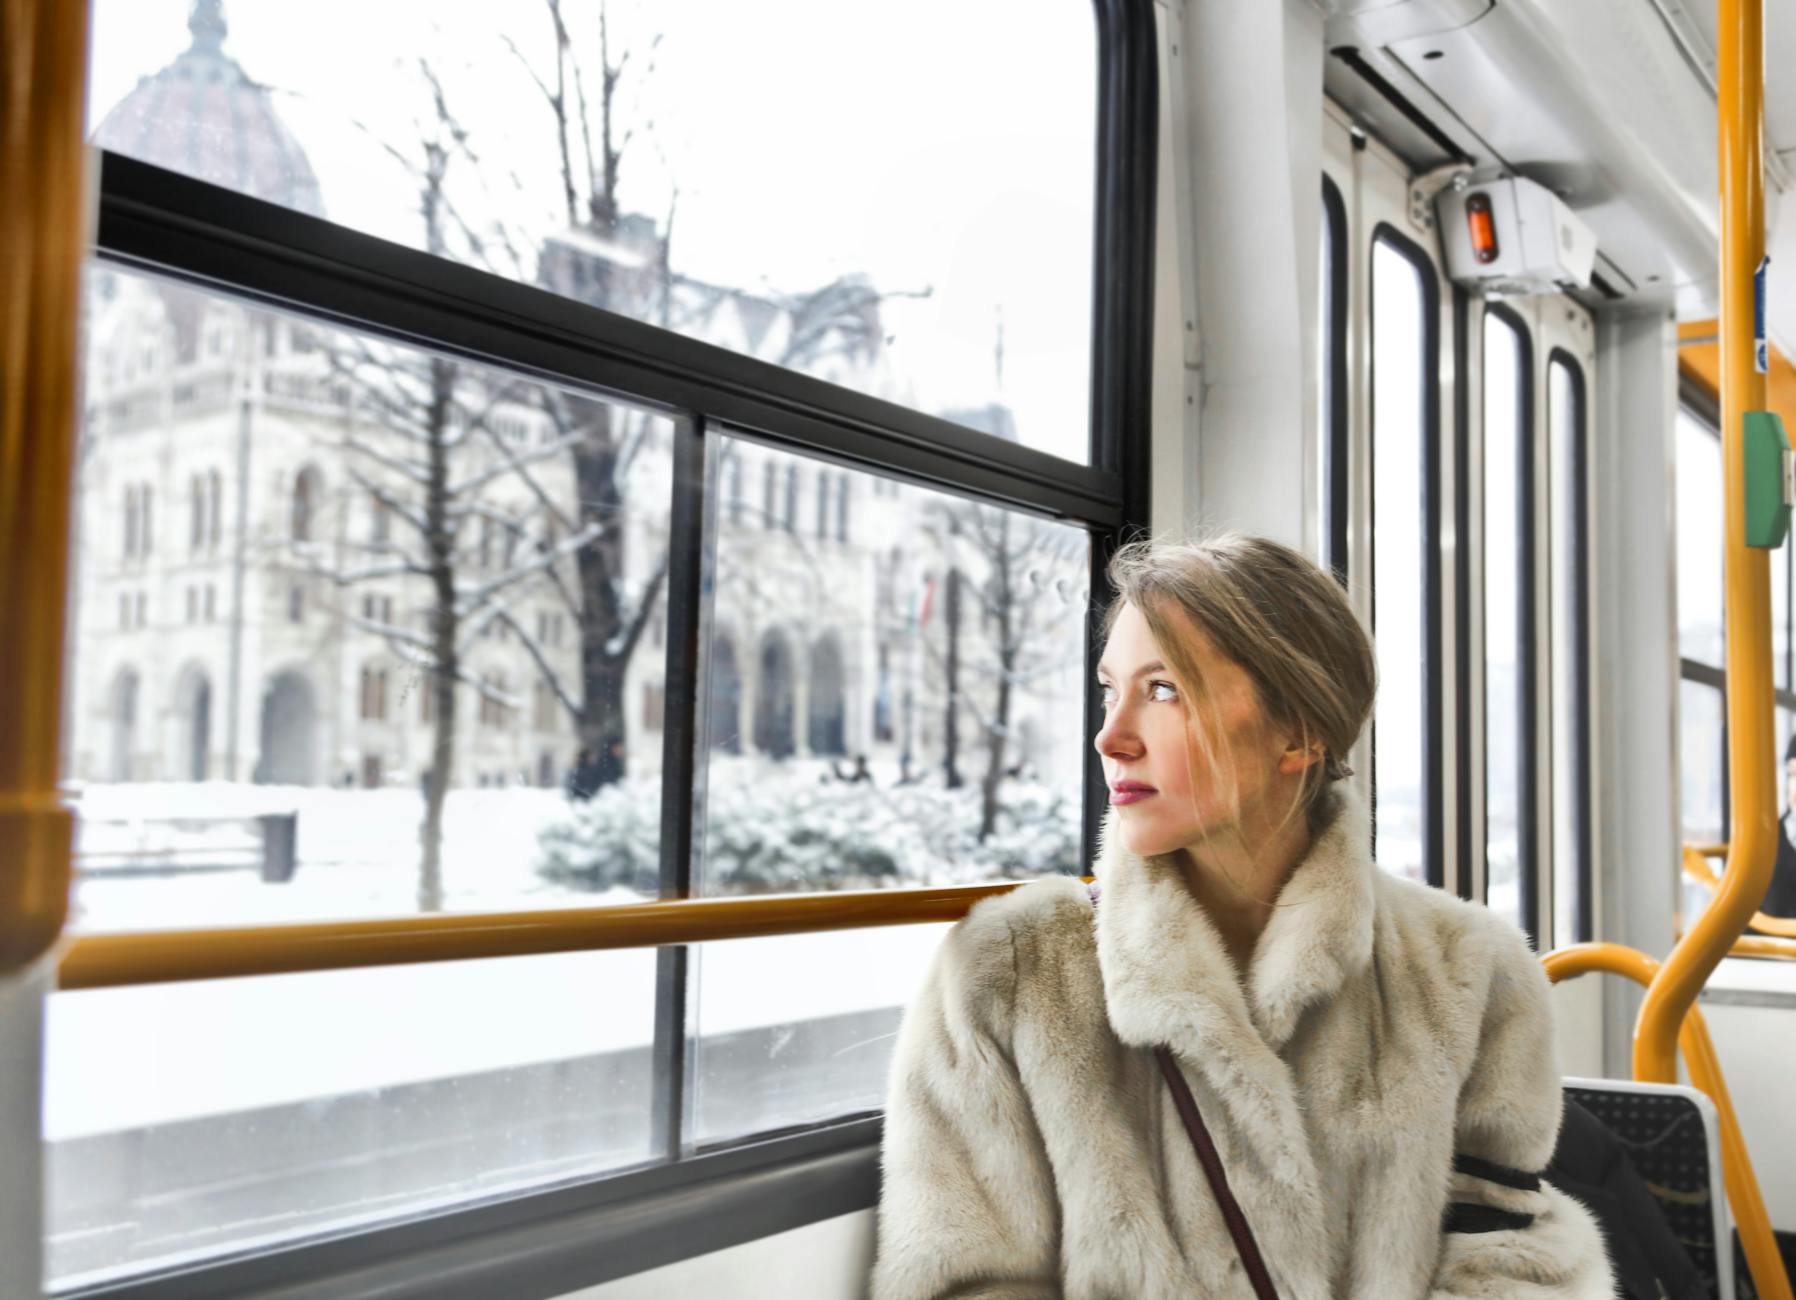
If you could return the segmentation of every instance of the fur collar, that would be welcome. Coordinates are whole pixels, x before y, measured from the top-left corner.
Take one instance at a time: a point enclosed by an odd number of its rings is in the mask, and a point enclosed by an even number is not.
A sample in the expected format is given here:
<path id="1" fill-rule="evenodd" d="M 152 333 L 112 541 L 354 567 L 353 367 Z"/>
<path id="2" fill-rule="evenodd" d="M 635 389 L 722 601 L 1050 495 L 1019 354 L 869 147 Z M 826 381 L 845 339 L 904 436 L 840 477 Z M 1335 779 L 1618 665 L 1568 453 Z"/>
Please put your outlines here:
<path id="1" fill-rule="evenodd" d="M 1144 859 L 1123 849 L 1107 816 L 1096 871 L 1103 893 L 1097 924 L 1099 958 L 1111 1026 L 1123 1042 L 1138 1046 L 1167 1045 L 1206 1081 L 1249 1131 L 1278 1136 L 1265 1151 L 1271 1175 L 1306 1200 L 1317 1196 L 1315 1169 L 1293 1078 L 1280 1054 L 1306 1008 L 1332 995 L 1368 965 L 1372 956 L 1376 871 L 1369 849 L 1369 826 L 1363 805 L 1351 788 L 1339 783 L 1328 793 L 1322 827 L 1276 899 L 1274 915 L 1256 945 L 1244 986 L 1215 927 L 1184 885 L 1174 864 L 1163 858 Z"/>

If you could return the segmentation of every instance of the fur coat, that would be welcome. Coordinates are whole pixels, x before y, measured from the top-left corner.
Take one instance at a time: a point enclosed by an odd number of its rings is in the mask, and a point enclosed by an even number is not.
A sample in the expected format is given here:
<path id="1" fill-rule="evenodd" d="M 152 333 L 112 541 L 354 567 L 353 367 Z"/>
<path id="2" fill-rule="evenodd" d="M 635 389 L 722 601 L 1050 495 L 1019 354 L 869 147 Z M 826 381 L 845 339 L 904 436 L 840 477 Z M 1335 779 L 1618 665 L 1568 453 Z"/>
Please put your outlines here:
<path id="1" fill-rule="evenodd" d="M 1151 1049 L 1166 1043 L 1188 1081 L 1282 1300 L 1596 1300 L 1614 1295 L 1601 1235 L 1585 1207 L 1538 1178 L 1553 1152 L 1562 1103 L 1545 977 L 1521 932 L 1487 910 L 1375 868 L 1363 803 L 1336 785 L 1310 851 L 1288 879 L 1243 980 L 1214 928 L 1171 864 L 1126 853 L 1107 833 L 1096 870 L 1103 901 L 1096 913 L 1080 880 L 1049 877 L 980 904 L 947 935 L 896 1045 L 885 1130 L 873 1300 L 977 1297 L 981 1300 L 1252 1300 L 1253 1293 Z"/>

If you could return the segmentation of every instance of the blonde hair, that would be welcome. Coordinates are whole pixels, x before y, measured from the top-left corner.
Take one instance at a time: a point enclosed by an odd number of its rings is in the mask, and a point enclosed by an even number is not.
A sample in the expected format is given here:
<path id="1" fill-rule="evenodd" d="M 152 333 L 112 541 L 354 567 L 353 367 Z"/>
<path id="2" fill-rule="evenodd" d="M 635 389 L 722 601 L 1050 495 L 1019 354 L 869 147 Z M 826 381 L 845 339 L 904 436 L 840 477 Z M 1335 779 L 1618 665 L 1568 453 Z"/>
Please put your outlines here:
<path id="1" fill-rule="evenodd" d="M 1228 532 L 1189 542 L 1137 541 L 1120 548 L 1108 564 L 1108 577 L 1117 595 L 1104 617 L 1106 636 L 1125 604 L 1138 608 L 1192 706 L 1210 698 L 1187 632 L 1170 618 L 1173 610 L 1182 611 L 1222 654 L 1240 665 L 1254 683 L 1263 707 L 1281 724 L 1295 728 L 1305 749 L 1320 742 L 1324 761 L 1307 767 L 1298 802 L 1315 820 L 1328 784 L 1352 774 L 1344 762 L 1370 714 L 1378 680 L 1373 648 L 1338 582 L 1299 552 L 1269 539 Z M 1192 739 L 1208 753 L 1220 729 L 1200 724 L 1191 708 Z"/>

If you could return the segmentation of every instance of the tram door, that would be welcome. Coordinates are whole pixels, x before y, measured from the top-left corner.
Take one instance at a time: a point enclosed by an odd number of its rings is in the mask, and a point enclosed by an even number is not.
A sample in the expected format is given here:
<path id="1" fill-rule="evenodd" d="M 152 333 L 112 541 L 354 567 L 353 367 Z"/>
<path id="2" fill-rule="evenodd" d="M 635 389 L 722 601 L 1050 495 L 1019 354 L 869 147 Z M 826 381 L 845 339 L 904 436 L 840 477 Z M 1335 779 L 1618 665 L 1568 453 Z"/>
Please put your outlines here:
<path id="1" fill-rule="evenodd" d="M 1320 386 L 1333 409 L 1318 423 L 1325 437 L 1323 527 L 1327 556 L 1344 575 L 1355 607 L 1375 636 L 1381 685 L 1371 725 L 1351 761 L 1373 808 L 1374 849 L 1384 870 L 1464 892 L 1458 842 L 1460 769 L 1453 631 L 1457 617 L 1453 521 L 1454 437 L 1453 293 L 1442 269 L 1426 205 L 1412 206 L 1408 165 L 1331 102 L 1324 107 L 1323 358 L 1335 360 L 1336 383 Z"/>
<path id="2" fill-rule="evenodd" d="M 1560 294 L 1487 302 L 1453 286 L 1444 273 L 1430 190 L 1398 156 L 1331 101 L 1325 106 L 1320 335 L 1323 466 L 1319 505 L 1324 554 L 1345 577 L 1355 607 L 1376 636 L 1381 686 L 1372 726 L 1352 762 L 1374 808 L 1375 848 L 1381 867 L 1485 903 L 1515 921 L 1544 950 L 1595 934 L 1593 776 L 1599 760 L 1589 716 L 1594 581 L 1590 512 L 1590 403 L 1596 363 L 1594 322 L 1585 307 Z"/>

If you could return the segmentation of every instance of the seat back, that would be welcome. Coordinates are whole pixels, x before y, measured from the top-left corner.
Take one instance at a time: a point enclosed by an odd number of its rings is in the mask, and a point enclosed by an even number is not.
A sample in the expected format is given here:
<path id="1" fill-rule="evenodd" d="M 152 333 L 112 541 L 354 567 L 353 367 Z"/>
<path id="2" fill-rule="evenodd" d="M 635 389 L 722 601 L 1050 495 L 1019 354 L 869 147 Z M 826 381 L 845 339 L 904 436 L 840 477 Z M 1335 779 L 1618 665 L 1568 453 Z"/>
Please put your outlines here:
<path id="1" fill-rule="evenodd" d="M 1632 1164 L 1655 1199 L 1681 1245 L 1718 1300 L 1736 1300 L 1732 1229 L 1722 1177 L 1717 1111 L 1708 1097 L 1691 1087 L 1601 1079 L 1565 1078 L 1565 1093 L 1587 1109 L 1624 1144 Z"/>

